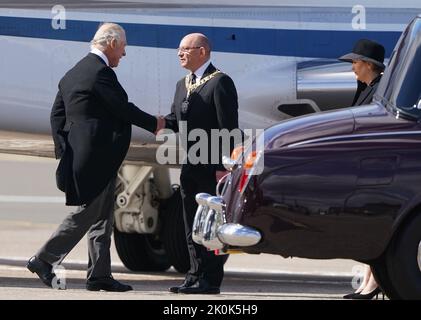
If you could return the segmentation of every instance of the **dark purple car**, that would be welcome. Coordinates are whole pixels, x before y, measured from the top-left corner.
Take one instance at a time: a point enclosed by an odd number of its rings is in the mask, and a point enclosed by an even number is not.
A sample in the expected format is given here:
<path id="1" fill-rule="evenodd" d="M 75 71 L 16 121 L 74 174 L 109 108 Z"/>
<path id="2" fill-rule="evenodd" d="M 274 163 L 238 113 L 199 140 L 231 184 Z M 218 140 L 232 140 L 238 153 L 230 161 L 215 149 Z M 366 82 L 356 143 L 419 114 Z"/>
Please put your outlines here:
<path id="1" fill-rule="evenodd" d="M 421 16 L 417 16 L 403 33 L 395 48 L 372 104 L 305 116 L 285 121 L 264 131 L 264 149 L 248 148 L 240 161 L 225 161 L 232 171 L 225 181 L 224 192 L 215 198 L 203 193 L 196 196 L 199 205 L 193 229 L 193 239 L 211 249 L 226 253 L 235 248 L 248 253 L 264 253 L 316 259 L 344 258 L 357 260 L 371 265 L 379 284 L 388 297 L 395 299 L 421 299 Z M 264 169 L 260 174 L 253 172 L 259 165 Z"/>

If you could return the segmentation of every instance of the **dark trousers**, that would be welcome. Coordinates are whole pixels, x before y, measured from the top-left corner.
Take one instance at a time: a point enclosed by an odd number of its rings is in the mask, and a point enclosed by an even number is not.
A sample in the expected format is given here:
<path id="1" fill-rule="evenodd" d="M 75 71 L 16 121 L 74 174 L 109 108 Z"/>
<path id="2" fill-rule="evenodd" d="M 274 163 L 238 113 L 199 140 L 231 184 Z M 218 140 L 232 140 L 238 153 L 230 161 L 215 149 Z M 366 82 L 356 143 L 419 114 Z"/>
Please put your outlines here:
<path id="1" fill-rule="evenodd" d="M 181 185 L 181 193 L 183 205 L 183 213 L 187 243 L 190 259 L 190 269 L 186 276 L 186 280 L 194 282 L 201 279 L 205 280 L 212 286 L 220 287 L 224 273 L 223 267 L 226 257 L 222 256 L 216 256 L 213 251 L 209 251 L 203 246 L 195 243 L 192 239 L 192 228 L 195 214 L 198 206 L 195 197 L 197 193 L 205 192 L 215 196 L 216 181 L 215 172 L 205 167 L 196 167 L 184 165 L 181 171 L 180 181 Z"/>
<path id="2" fill-rule="evenodd" d="M 114 204 L 115 178 L 113 178 L 99 195 L 88 204 L 83 206 L 78 207 L 76 211 L 69 214 L 41 249 L 36 254 L 39 258 L 52 265 L 59 264 L 84 236 L 87 232 L 89 258 L 87 274 L 87 279 L 106 277 L 111 276 L 111 269 L 110 248 L 114 219 Z"/>

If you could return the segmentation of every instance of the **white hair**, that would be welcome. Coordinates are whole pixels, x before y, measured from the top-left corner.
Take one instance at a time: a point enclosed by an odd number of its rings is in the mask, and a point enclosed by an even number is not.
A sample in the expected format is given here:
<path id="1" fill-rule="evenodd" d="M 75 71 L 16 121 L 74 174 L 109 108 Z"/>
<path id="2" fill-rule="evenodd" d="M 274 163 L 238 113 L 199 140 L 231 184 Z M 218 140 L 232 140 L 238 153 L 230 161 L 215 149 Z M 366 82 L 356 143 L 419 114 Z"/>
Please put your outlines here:
<path id="1" fill-rule="evenodd" d="M 115 38 L 119 44 L 125 36 L 125 32 L 123 28 L 119 25 L 114 23 L 103 23 L 99 28 L 95 34 L 93 39 L 91 41 L 91 48 L 97 48 L 101 50 L 105 50 L 109 43 Z"/>

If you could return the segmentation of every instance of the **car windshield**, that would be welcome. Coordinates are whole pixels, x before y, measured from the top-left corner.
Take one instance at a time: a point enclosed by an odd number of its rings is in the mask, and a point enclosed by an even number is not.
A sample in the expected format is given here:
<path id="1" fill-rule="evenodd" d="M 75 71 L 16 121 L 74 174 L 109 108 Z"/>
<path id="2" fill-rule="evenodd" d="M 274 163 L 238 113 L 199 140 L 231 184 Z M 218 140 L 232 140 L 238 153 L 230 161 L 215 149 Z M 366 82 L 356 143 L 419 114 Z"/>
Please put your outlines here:
<path id="1" fill-rule="evenodd" d="M 376 95 L 378 99 L 382 99 L 386 104 L 390 108 L 395 112 L 404 117 L 408 117 L 417 120 L 421 120 L 421 23 L 420 19 L 416 19 L 412 26 L 404 32 L 393 53 Z"/>

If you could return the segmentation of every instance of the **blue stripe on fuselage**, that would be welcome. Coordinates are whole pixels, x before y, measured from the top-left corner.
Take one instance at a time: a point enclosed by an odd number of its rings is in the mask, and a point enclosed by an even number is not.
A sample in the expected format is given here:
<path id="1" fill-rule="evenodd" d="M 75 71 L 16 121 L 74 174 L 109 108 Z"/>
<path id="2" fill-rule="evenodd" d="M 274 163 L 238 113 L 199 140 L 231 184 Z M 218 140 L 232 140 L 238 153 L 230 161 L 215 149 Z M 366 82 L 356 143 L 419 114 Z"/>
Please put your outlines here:
<path id="1" fill-rule="evenodd" d="M 235 53 L 287 56 L 322 58 L 336 58 L 341 55 L 350 52 L 354 43 L 359 39 L 364 38 L 375 40 L 383 44 L 386 49 L 386 56 L 390 55 L 401 33 L 394 31 L 342 31 L 308 30 L 268 29 L 260 28 L 216 27 L 153 24 L 121 23 L 126 31 L 129 45 L 136 46 L 166 48 L 177 48 L 182 37 L 190 32 L 200 32 L 205 34 L 210 38 L 213 45 L 213 51 Z M 0 35 L 8 36 L 23 37 L 86 42 L 90 41 L 97 29 L 100 22 L 71 20 L 66 20 L 66 29 L 54 30 L 51 25 L 51 19 L 14 17 L 8 17 L 0 16 Z"/>

